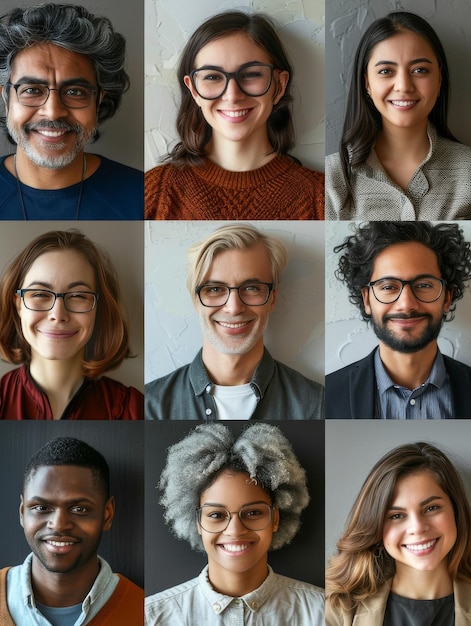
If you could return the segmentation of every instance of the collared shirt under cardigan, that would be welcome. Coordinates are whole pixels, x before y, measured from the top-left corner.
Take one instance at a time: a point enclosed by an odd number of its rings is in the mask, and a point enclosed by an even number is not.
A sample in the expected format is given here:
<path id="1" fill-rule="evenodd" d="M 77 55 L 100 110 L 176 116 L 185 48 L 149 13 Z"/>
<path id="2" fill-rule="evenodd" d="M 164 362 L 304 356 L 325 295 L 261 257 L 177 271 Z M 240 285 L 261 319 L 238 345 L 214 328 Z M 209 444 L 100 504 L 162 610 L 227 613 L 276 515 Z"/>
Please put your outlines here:
<path id="1" fill-rule="evenodd" d="M 323 590 L 313 585 L 275 574 L 270 567 L 268 576 L 259 588 L 239 598 L 230 597 L 215 591 L 210 584 L 208 578 L 208 567 L 206 566 L 198 577 L 145 599 L 145 626 L 255 626 L 259 625 L 282 626 L 324 626 L 324 601 Z"/>
<path id="2" fill-rule="evenodd" d="M 324 390 L 323 386 L 305 377 L 300 373 L 273 359 L 265 347 L 263 356 L 255 371 L 250 384 L 257 399 L 257 405 L 250 419 L 280 420 L 303 419 L 322 419 L 324 414 Z M 217 416 L 216 404 L 212 394 L 213 386 L 202 360 L 202 350 L 200 350 L 193 361 L 168 375 L 148 383 L 145 388 L 145 419 L 216 420 Z"/>
<path id="3" fill-rule="evenodd" d="M 333 610 L 328 601 L 326 603 L 326 626 L 374 626 L 382 626 L 388 598 L 390 591 L 391 581 L 387 581 L 379 590 L 375 595 L 361 602 L 355 611 L 346 613 L 338 610 Z M 471 584 L 460 580 L 453 580 L 453 588 L 455 603 L 455 626 L 469 626 L 471 623 Z"/>
<path id="4" fill-rule="evenodd" d="M 366 162 L 354 167 L 352 173 L 352 182 L 354 207 L 342 208 L 345 200 L 347 191 L 338 153 L 326 157 L 326 220 L 448 220 L 471 219 L 471 147 L 444 138 L 438 135 L 433 125 L 429 124 L 427 129 L 430 145 L 429 153 L 413 175 L 405 191 L 388 177 L 373 148 Z"/>

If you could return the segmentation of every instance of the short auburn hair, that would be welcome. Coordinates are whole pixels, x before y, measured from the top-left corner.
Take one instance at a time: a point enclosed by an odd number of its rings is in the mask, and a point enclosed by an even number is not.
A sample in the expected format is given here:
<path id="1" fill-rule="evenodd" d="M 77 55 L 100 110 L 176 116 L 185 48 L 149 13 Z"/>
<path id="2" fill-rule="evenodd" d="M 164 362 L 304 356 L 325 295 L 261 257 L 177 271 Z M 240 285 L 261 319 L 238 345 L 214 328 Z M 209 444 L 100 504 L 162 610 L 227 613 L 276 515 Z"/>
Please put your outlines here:
<path id="1" fill-rule="evenodd" d="M 31 348 L 23 336 L 20 319 L 16 307 L 16 290 L 20 288 L 27 273 L 37 258 L 48 252 L 73 250 L 81 254 L 93 268 L 96 281 L 96 290 L 99 294 L 95 324 L 93 334 L 85 349 L 85 356 L 83 362 L 83 374 L 91 378 L 101 377 L 106 371 L 117 367 L 126 358 L 132 356 L 129 346 L 129 336 L 126 322 L 120 304 L 120 288 L 115 270 L 107 254 L 76 228 L 66 231 L 51 231 L 38 236 L 13 260 L 3 273 L 0 280 L 0 355 L 3 360 L 15 364 L 29 363 L 31 359 Z"/>

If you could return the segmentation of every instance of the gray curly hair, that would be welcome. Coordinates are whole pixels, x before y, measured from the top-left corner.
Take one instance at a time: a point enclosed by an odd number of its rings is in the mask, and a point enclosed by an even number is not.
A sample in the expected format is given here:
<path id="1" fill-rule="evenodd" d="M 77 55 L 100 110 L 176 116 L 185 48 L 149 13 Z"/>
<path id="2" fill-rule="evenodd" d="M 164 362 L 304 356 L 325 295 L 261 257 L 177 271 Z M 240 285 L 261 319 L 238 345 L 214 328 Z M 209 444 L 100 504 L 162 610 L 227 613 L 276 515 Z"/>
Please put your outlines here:
<path id="1" fill-rule="evenodd" d="M 195 511 L 200 505 L 200 494 L 210 486 L 224 469 L 247 473 L 271 496 L 273 505 L 279 509 L 279 527 L 273 538 L 270 550 L 278 549 L 290 543 L 300 527 L 300 516 L 310 499 L 307 488 L 305 471 L 299 463 L 289 442 L 277 426 L 256 423 L 247 427 L 237 439 L 225 424 L 218 423 L 199 425 L 183 439 L 169 448 L 166 465 L 161 475 L 159 487 L 163 494 L 160 501 L 165 510 L 164 518 L 177 538 L 187 540 L 194 550 L 204 551 L 202 540 L 197 530 Z"/>

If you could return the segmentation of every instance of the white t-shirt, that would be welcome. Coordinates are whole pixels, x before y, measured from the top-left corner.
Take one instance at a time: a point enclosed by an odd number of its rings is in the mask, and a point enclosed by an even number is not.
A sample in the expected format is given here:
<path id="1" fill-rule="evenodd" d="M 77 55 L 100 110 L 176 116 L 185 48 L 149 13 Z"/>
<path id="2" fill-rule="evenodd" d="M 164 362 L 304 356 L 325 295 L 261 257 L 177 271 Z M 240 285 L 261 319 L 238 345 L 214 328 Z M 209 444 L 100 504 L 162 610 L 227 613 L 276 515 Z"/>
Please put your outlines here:
<path id="1" fill-rule="evenodd" d="M 222 420 L 246 420 L 250 419 L 257 405 L 257 399 L 250 383 L 241 385 L 229 386 L 214 385 L 213 390 L 213 395 L 217 409 L 217 419 Z"/>

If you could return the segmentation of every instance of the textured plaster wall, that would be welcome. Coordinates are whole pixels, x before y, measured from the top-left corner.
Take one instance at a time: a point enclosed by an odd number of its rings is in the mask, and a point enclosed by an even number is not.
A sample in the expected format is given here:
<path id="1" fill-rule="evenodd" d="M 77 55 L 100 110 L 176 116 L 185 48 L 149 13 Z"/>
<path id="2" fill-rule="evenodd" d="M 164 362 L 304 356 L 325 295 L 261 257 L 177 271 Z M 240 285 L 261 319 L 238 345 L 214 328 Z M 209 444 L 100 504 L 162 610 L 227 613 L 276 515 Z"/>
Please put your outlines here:
<path id="1" fill-rule="evenodd" d="M 348 291 L 344 284 L 335 278 L 334 273 L 338 266 L 338 254 L 334 254 L 333 248 L 352 233 L 352 225 L 348 222 L 326 223 L 325 247 L 326 255 L 326 330 L 326 374 L 334 371 L 367 355 L 378 343 L 376 336 L 367 323 L 361 320 L 359 311 L 348 299 Z M 457 302 L 454 320 L 443 325 L 439 339 L 439 347 L 445 354 L 471 365 L 471 293 L 468 285 L 462 300 Z M 466 240 L 471 242 L 471 222 L 460 222 Z"/>
<path id="2" fill-rule="evenodd" d="M 468 113 L 471 96 L 471 83 L 467 78 L 469 71 L 471 19 L 471 3 L 467 0 L 326 0 L 326 154 L 337 152 L 354 55 L 359 41 L 366 28 L 376 19 L 384 16 L 391 11 L 402 10 L 413 12 L 428 20 L 438 35 L 445 49 L 450 70 L 451 81 L 451 97 L 449 117 L 449 125 L 452 131 L 461 142 L 471 145 L 471 119 Z"/>
<path id="3" fill-rule="evenodd" d="M 176 69 L 181 51 L 192 32 L 207 18 L 225 10 L 236 9 L 265 13 L 271 16 L 279 27 L 279 34 L 286 48 L 295 72 L 293 88 L 294 97 L 293 112 L 297 134 L 297 144 L 292 153 L 307 166 L 322 171 L 324 166 L 324 2 L 319 0 L 205 0 L 193 3 L 186 0 L 145 0 L 145 170 L 155 166 L 176 142 L 175 118 L 179 102 L 179 88 L 176 78 Z"/>
<path id="4" fill-rule="evenodd" d="M 198 318 L 186 286 L 186 254 L 189 247 L 202 239 L 225 222 L 156 222 L 145 223 L 145 383 L 164 375 L 191 361 L 202 345 L 202 336 Z M 311 378 L 324 383 L 324 225 L 320 222 L 265 222 L 252 222 L 259 229 L 280 236 L 288 247 L 289 262 L 282 276 L 275 310 L 271 315 L 265 339 L 272 356 Z"/>

